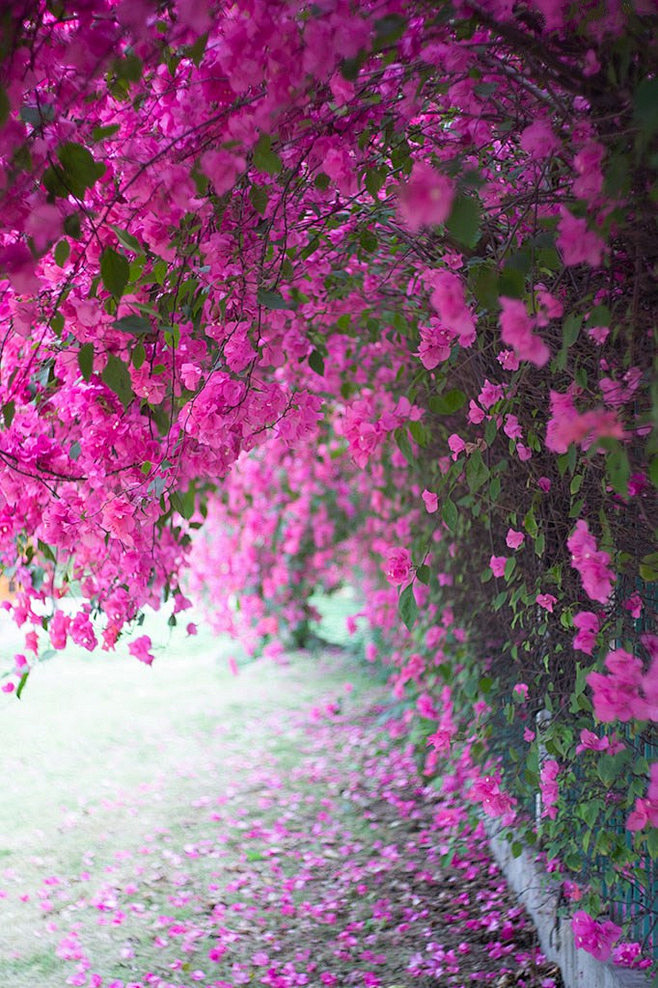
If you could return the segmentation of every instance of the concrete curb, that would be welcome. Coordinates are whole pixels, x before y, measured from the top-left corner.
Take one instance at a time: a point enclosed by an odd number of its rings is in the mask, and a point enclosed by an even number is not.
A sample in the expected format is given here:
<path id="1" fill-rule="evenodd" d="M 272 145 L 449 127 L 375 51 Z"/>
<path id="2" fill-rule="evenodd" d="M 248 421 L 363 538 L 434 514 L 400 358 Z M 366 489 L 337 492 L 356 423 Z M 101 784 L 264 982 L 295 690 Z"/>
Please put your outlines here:
<path id="1" fill-rule="evenodd" d="M 542 950 L 549 960 L 559 965 L 566 988 L 650 988 L 651 980 L 641 971 L 634 971 L 598 961 L 585 951 L 575 947 L 570 921 L 558 914 L 559 892 L 557 886 L 535 860 L 535 855 L 525 848 L 519 857 L 513 858 L 508 841 L 497 833 L 492 820 L 485 823 L 493 856 L 509 884 L 525 907 L 536 925 Z"/>

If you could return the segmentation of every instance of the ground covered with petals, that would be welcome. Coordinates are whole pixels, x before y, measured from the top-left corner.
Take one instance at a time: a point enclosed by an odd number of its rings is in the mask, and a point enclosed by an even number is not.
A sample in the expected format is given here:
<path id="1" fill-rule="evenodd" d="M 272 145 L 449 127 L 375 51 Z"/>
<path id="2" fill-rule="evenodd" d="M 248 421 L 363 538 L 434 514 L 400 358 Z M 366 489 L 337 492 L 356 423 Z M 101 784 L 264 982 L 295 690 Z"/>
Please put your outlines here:
<path id="1" fill-rule="evenodd" d="M 95 718 L 104 753 L 94 784 L 90 766 L 80 765 L 79 783 L 52 779 L 53 790 L 63 802 L 48 810 L 39 790 L 31 812 L 27 785 L 20 812 L 34 815 L 29 822 L 20 816 L 0 860 L 0 911 L 7 934 L 0 958 L 1 983 L 8 988 L 73 984 L 87 988 L 118 988 L 263 985 L 279 988 L 296 985 L 401 988 L 488 984 L 551 988 L 561 981 L 538 951 L 534 930 L 489 857 L 480 829 L 469 824 L 459 798 L 426 786 L 404 744 L 391 735 L 386 692 L 367 681 L 367 674 L 338 654 L 295 655 L 286 667 L 247 666 L 231 684 L 208 663 L 196 676 L 204 688 L 196 719 L 184 716 L 195 695 L 191 685 L 159 710 L 148 709 L 147 692 L 127 685 L 124 712 L 132 726 L 103 723 L 103 696 Z M 49 767 L 55 777 L 71 754 L 63 740 Z M 179 683 L 185 666 L 173 664 L 165 676 L 169 689 Z M 60 727 L 83 700 L 73 690 L 69 710 L 59 709 Z M 20 795 L 20 771 L 11 786 L 10 801 Z M 81 675 L 103 676 L 90 663 Z M 56 739 L 58 726 L 44 726 Z"/>

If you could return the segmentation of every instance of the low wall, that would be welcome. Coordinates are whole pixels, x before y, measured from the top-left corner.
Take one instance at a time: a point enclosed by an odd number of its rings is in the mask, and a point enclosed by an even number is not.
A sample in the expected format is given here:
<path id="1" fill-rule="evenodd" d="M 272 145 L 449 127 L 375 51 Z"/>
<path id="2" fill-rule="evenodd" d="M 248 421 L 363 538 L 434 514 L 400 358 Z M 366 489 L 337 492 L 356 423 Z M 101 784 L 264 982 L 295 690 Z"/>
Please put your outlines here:
<path id="1" fill-rule="evenodd" d="M 491 821 L 487 820 L 486 825 L 493 855 L 511 887 L 523 904 L 536 925 L 542 950 L 548 959 L 559 965 L 566 988 L 650 988 L 651 980 L 641 971 L 634 971 L 598 961 L 585 951 L 575 947 L 570 921 L 558 915 L 559 893 L 557 887 L 535 860 L 535 854 L 524 848 L 520 856 L 516 858 L 512 856 L 509 843 L 501 836 L 497 834 Z"/>

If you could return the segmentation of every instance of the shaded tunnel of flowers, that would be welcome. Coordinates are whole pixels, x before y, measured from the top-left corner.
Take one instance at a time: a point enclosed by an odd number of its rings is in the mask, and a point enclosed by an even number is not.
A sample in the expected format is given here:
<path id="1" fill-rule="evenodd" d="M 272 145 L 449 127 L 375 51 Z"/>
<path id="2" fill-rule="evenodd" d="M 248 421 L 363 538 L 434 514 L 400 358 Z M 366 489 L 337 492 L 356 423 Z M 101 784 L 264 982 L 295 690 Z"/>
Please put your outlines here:
<path id="1" fill-rule="evenodd" d="M 365 631 L 365 660 L 385 670 L 395 705 L 400 743 L 412 744 L 422 784 L 452 783 L 471 813 L 492 817 L 518 852 L 535 846 L 561 882 L 577 945 L 600 959 L 640 967 L 655 959 L 658 832 L 658 676 L 656 515 L 658 388 L 655 375 L 658 250 L 658 8 L 655 0 L 438 0 L 235 0 L 19 0 L 0 9 L 0 562 L 10 593 L 4 605 L 24 634 L 24 648 L 2 666 L 3 703 L 29 702 L 29 676 L 38 663 L 69 644 L 110 651 L 126 633 L 135 660 L 153 663 L 152 641 L 139 628 L 141 609 L 173 601 L 172 624 L 184 624 L 193 601 L 215 632 L 232 636 L 263 663 L 314 638 L 316 596 L 354 586 L 358 600 L 350 626 Z"/>

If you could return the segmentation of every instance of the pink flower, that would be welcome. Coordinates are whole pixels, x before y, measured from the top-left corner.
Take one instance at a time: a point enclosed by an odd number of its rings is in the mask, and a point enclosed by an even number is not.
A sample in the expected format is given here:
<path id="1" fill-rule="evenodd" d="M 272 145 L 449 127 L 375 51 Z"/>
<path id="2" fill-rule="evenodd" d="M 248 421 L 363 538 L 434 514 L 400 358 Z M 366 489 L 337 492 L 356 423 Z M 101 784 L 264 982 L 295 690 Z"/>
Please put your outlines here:
<path id="1" fill-rule="evenodd" d="M 505 390 L 502 385 L 495 385 L 486 378 L 484 384 L 478 396 L 478 400 L 484 409 L 489 409 L 504 397 Z"/>
<path id="2" fill-rule="evenodd" d="M 437 312 L 442 323 L 453 333 L 459 337 L 459 342 L 464 346 L 471 346 L 475 339 L 475 323 L 465 301 L 464 286 L 462 279 L 454 273 L 444 270 L 439 270 L 432 273 L 428 280 L 433 289 L 431 296 L 431 303 Z"/>
<path id="3" fill-rule="evenodd" d="M 439 729 L 427 737 L 427 746 L 432 745 L 434 750 L 440 753 L 445 753 L 449 752 L 452 735 L 450 731 L 442 729 Z"/>
<path id="4" fill-rule="evenodd" d="M 609 600 L 616 577 L 614 573 L 609 569 L 610 556 L 607 552 L 598 550 L 595 538 L 590 534 L 587 522 L 578 519 L 574 531 L 567 541 L 567 545 L 571 553 L 571 564 L 579 572 L 585 591 L 590 598 L 604 604 Z"/>
<path id="5" fill-rule="evenodd" d="M 186 633 L 190 636 L 196 636 L 198 633 L 197 625 L 193 622 L 189 622 L 186 627 Z"/>
<path id="6" fill-rule="evenodd" d="M 420 341 L 419 348 L 416 354 L 425 368 L 431 370 L 450 357 L 452 344 L 456 337 L 454 333 L 441 324 L 437 318 L 430 318 L 428 325 L 420 326 Z"/>
<path id="7" fill-rule="evenodd" d="M 502 310 L 500 315 L 501 337 L 504 343 L 512 347 L 519 358 L 530 362 L 539 367 L 544 366 L 550 358 L 550 351 L 541 338 L 533 333 L 536 323 L 536 319 L 529 316 L 524 303 L 517 299 L 501 297 L 500 301 Z"/>
<path id="8" fill-rule="evenodd" d="M 427 512 L 431 514 L 435 513 L 438 508 L 438 495 L 425 489 L 421 495 Z"/>
<path id="9" fill-rule="evenodd" d="M 523 699 L 527 699 L 528 695 L 529 689 L 528 685 L 524 683 L 516 683 L 513 688 L 513 692 L 518 696 Z"/>
<path id="10" fill-rule="evenodd" d="M 608 736 L 600 737 L 593 732 L 583 728 L 580 733 L 580 742 L 576 748 L 576 755 L 585 750 L 604 751 L 608 749 L 609 745 L 609 741 Z"/>
<path id="11" fill-rule="evenodd" d="M 643 604 L 641 597 L 637 592 L 634 592 L 629 599 L 628 599 L 622 603 L 623 608 L 630 612 L 631 616 L 635 619 L 640 618 L 642 610 Z"/>
<path id="12" fill-rule="evenodd" d="M 496 776 L 483 776 L 475 779 L 469 793 L 470 798 L 481 803 L 483 809 L 486 814 L 493 817 L 508 816 L 513 813 L 516 800 L 501 790 L 499 781 Z"/>
<path id="13" fill-rule="evenodd" d="M 403 547 L 393 547 L 388 550 L 384 571 L 388 582 L 395 586 L 399 586 L 407 582 L 410 576 L 412 569 L 412 563 L 409 551 Z"/>
<path id="14" fill-rule="evenodd" d="M 622 929 L 611 922 L 607 920 L 602 923 L 596 921 L 582 910 L 574 913 L 572 920 L 572 926 L 575 944 L 578 949 L 583 949 L 600 961 L 605 961 L 610 955 L 613 944 L 621 937 Z"/>
<path id="15" fill-rule="evenodd" d="M 507 563 L 507 557 L 503 556 L 498 556 L 492 555 L 490 558 L 490 567 L 493 573 L 494 577 L 499 578 L 504 576 L 506 563 Z"/>
<path id="16" fill-rule="evenodd" d="M 586 220 L 574 217 L 569 211 L 562 207 L 560 221 L 558 225 L 558 232 L 557 244 L 562 254 L 565 265 L 570 266 L 586 263 L 593 267 L 597 267 L 601 264 L 604 247 L 604 241 L 594 233 L 588 230 Z"/>
<path id="17" fill-rule="evenodd" d="M 537 482 L 539 487 L 543 492 L 547 493 L 551 490 L 552 482 L 548 477 L 543 476 L 539 477 Z"/>
<path id="18" fill-rule="evenodd" d="M 448 444 L 452 454 L 452 459 L 456 460 L 461 452 L 465 449 L 466 445 L 459 435 L 453 433 L 448 439 Z"/>
<path id="19" fill-rule="evenodd" d="M 515 550 L 523 545 L 525 538 L 524 533 L 515 530 L 509 527 L 506 538 L 506 545 L 511 549 Z"/>
<path id="20" fill-rule="evenodd" d="M 602 722 L 607 723 L 617 720 L 625 722 L 634 719 L 646 719 L 649 711 L 647 701 L 639 694 L 643 679 L 643 668 L 641 660 L 621 648 L 609 652 L 606 657 L 605 664 L 611 675 L 605 675 L 595 672 L 589 674 L 586 681 L 592 690 L 595 716 Z"/>
<path id="21" fill-rule="evenodd" d="M 554 605 L 557 601 L 556 597 L 550 594 L 538 594 L 536 597 L 536 603 L 550 613 L 552 613 Z"/>
<path id="22" fill-rule="evenodd" d="M 600 623 L 597 615 L 589 611 L 581 611 L 574 615 L 573 620 L 574 626 L 579 629 L 573 640 L 573 647 L 589 655 L 591 655 L 596 644 L 596 637 L 600 627 Z"/>
<path id="23" fill-rule="evenodd" d="M 239 173 L 245 170 L 246 166 L 245 159 L 235 155 L 226 150 L 220 150 L 215 151 L 211 150 L 206 152 L 202 155 L 200 163 L 202 171 L 211 181 L 215 189 L 216 194 L 221 196 L 233 187 Z"/>
<path id="24" fill-rule="evenodd" d="M 150 652 L 152 645 L 151 638 L 147 635 L 143 635 L 129 644 L 128 648 L 129 652 L 141 662 L 151 665 L 154 660 L 154 656 Z"/>
<path id="25" fill-rule="evenodd" d="M 400 187 L 398 203 L 398 214 L 401 220 L 410 231 L 415 233 L 425 226 L 443 224 L 450 214 L 455 193 L 454 182 L 449 177 L 438 171 L 426 162 L 416 162 L 406 183 Z"/>
<path id="26" fill-rule="evenodd" d="M 540 118 L 521 132 L 519 142 L 523 150 L 532 158 L 536 160 L 543 160 L 557 150 L 560 146 L 560 142 L 554 133 L 548 121 Z"/>
<path id="27" fill-rule="evenodd" d="M 560 770 L 559 763 L 553 759 L 544 762 L 540 772 L 540 786 L 543 808 L 542 815 L 554 820 L 557 815 L 557 802 L 559 794 L 558 785 L 556 780 Z"/>

